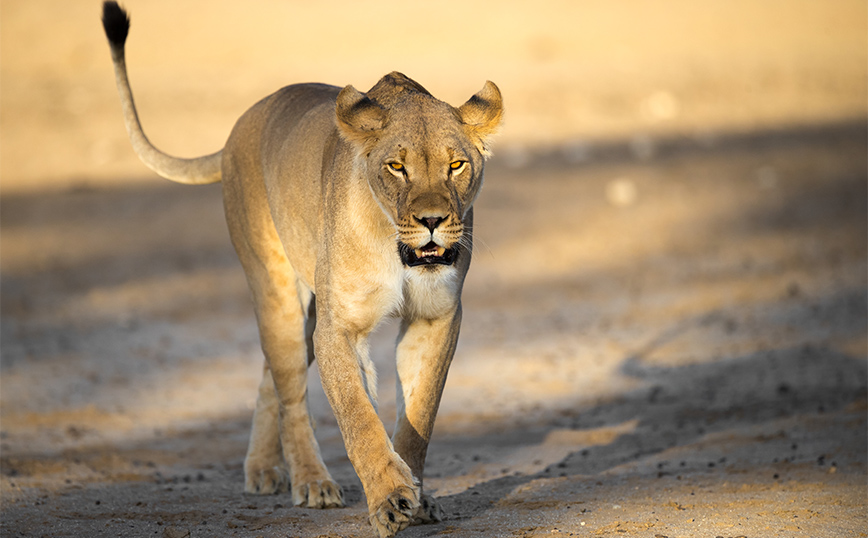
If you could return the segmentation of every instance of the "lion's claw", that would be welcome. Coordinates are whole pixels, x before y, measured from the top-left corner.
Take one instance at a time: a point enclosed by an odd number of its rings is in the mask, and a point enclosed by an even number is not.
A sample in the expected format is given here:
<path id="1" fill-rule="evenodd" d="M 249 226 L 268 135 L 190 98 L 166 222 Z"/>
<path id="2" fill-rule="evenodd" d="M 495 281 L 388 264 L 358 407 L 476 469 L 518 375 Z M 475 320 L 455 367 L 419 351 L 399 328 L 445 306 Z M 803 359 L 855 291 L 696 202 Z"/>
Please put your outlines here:
<path id="1" fill-rule="evenodd" d="M 392 492 L 379 506 L 369 518 L 371 524 L 377 531 L 381 538 L 390 538 L 413 523 L 420 506 L 418 490 L 407 487 L 401 487 Z"/>

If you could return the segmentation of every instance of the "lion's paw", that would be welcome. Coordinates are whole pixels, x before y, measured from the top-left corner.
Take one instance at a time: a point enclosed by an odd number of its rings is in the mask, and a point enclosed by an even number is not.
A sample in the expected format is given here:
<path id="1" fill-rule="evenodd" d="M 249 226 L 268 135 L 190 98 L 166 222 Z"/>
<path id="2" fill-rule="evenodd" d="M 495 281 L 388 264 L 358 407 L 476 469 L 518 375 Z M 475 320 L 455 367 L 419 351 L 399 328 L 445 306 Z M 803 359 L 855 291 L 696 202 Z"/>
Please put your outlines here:
<path id="1" fill-rule="evenodd" d="M 419 507 L 414 515 L 414 519 L 413 524 L 424 524 L 440 522 L 445 518 L 445 513 L 442 509 L 437 501 L 431 496 L 423 493 L 420 498 L 420 503 Z"/>
<path id="2" fill-rule="evenodd" d="M 282 466 L 273 466 L 257 470 L 253 469 L 249 469 L 245 471 L 245 492 L 247 493 L 264 495 L 282 493 L 288 491 L 289 481 L 289 470 Z"/>
<path id="3" fill-rule="evenodd" d="M 389 494 L 369 517 L 370 523 L 377 531 L 381 538 L 389 538 L 407 527 L 414 521 L 414 517 L 420 508 L 418 488 L 400 487 Z"/>
<path id="4" fill-rule="evenodd" d="M 312 508 L 339 508 L 344 506 L 342 492 L 342 488 L 335 482 L 329 479 L 323 479 L 300 484 L 297 486 L 293 485 L 292 490 L 293 503 L 297 506 Z"/>

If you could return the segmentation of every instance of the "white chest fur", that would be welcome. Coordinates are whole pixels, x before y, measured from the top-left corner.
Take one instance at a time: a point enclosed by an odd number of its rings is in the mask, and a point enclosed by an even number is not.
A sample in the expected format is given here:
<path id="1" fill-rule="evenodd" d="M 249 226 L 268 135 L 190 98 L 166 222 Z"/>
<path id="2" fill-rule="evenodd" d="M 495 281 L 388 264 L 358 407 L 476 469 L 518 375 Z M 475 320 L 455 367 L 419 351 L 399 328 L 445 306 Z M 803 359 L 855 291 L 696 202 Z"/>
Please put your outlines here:
<path id="1" fill-rule="evenodd" d="M 403 294 L 403 313 L 406 317 L 430 319 L 439 318 L 454 309 L 459 299 L 458 272 L 453 266 L 438 266 L 436 267 L 422 267 L 408 268 L 404 269 Z"/>

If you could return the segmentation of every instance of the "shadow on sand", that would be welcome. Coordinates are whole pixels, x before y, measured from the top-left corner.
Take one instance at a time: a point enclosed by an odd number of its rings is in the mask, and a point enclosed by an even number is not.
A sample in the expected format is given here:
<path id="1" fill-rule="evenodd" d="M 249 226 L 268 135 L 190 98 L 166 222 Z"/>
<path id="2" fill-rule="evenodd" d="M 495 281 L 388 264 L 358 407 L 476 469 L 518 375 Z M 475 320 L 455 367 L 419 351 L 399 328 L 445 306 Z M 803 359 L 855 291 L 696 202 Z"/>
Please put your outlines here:
<path id="1" fill-rule="evenodd" d="M 243 278 L 223 223 L 219 186 L 194 189 L 157 183 L 148 187 L 3 197 L 0 204 L 4 243 L 4 270 L 1 276 L 3 329 L 3 367 L 27 368 L 53 349 L 37 344 L 75 330 L 75 321 L 52 311 L 60 302 L 89 294 L 95 289 L 143 280 L 154 281 L 218 268 L 231 273 L 222 287 L 205 291 L 199 300 L 140 312 L 141 324 L 184 310 L 186 318 L 249 310 Z M 635 427 L 606 444 L 581 447 L 538 473 L 495 478 L 440 500 L 451 521 L 407 530 L 405 536 L 425 536 L 447 530 L 451 522 L 477 517 L 521 486 L 543 478 L 579 476 L 591 483 L 604 473 L 629 464 L 641 465 L 649 456 L 690 445 L 708 435 L 748 427 L 777 436 L 779 421 L 834 413 L 865 402 L 868 373 L 865 357 L 848 355 L 823 342 L 767 346 L 765 350 L 683 366 L 659 366 L 646 359 L 661 345 L 704 324 L 726 322 L 726 312 L 714 311 L 676 321 L 648 345 L 621 359 L 619 374 L 641 381 L 639 388 L 587 407 L 577 405 L 566 411 L 541 416 L 524 446 L 533 446 L 555 429 L 586 430 L 633 422 Z M 583 165 L 568 164 L 556 149 L 539 150 L 532 158 L 541 165 L 582 168 L 615 165 L 654 167 L 673 159 L 723 159 L 772 151 L 798 152 L 815 145 L 833 148 L 842 143 L 865 148 L 866 124 L 861 120 L 837 125 L 717 137 L 712 144 L 691 139 L 660 140 L 651 160 L 636 162 L 629 142 L 598 147 Z M 865 152 L 857 155 L 856 176 L 817 178 L 812 187 L 780 201 L 774 211 L 747 212 L 730 216 L 726 233 L 812 233 L 827 234 L 848 229 L 853 243 L 863 252 L 868 218 L 865 195 Z M 203 469 L 203 483 L 213 488 L 205 493 L 233 505 L 236 512 L 276 505 L 273 512 L 248 526 L 291 524 L 304 528 L 313 519 L 324 521 L 333 516 L 313 516 L 281 506 L 289 503 L 283 497 L 250 499 L 241 495 L 241 473 L 246 417 L 231 416 L 226 427 L 194 429 L 177 435 L 190 439 L 190 450 L 166 460 L 166 465 Z M 865 339 L 866 286 L 833 283 L 825 294 L 804 305 L 803 312 L 791 321 L 796 332 L 824 323 L 823 319 L 846 320 L 843 337 Z M 159 478 L 146 466 L 132 476 L 106 475 L 119 502 L 127 503 L 142 481 L 156 481 L 146 487 L 164 503 L 184 503 L 172 487 L 184 488 L 185 480 Z M 100 508 L 76 509 L 76 498 L 90 500 L 96 494 L 85 483 L 52 500 L 52 518 L 99 520 Z M 77 458 L 100 465 L 96 454 L 111 452 L 121 459 L 136 460 L 138 452 L 159 450 L 162 444 L 172 445 L 171 433 L 163 440 L 121 442 L 79 452 Z M 196 509 L 186 512 L 163 506 L 161 513 L 184 524 L 197 525 L 202 518 L 225 526 L 233 516 L 199 499 Z M 563 285 L 607 276 L 579 273 L 564 279 L 529 281 L 511 292 L 516 299 L 554 293 Z M 680 461 L 658 462 L 656 473 L 673 473 L 723 464 L 687 454 Z M 346 485 L 349 504 L 362 502 L 361 490 L 346 460 L 337 457 L 335 476 Z M 3 505 L 6 531 L 35 529 L 21 522 L 40 509 Z M 464 435 L 444 441 L 472 447 L 481 454 L 498 439 L 488 436 Z M 853 435 L 839 441 L 845 452 L 866 454 L 865 421 Z M 793 449 L 784 431 L 779 460 L 812 461 L 819 455 Z M 227 429 L 234 433 L 228 448 L 206 455 L 194 446 L 216 442 Z M 502 220 L 513 219 L 509 205 L 494 204 L 485 210 Z M 89 329 L 96 339 L 101 325 L 112 326 L 116 321 L 95 315 Z M 529 169 L 494 168 L 488 172 L 527 178 Z M 21 475 L 13 463 L 5 459 L 2 473 L 8 481 Z M 30 457 L 51 461 L 51 447 L 34 447 Z M 20 244 L 32 236 L 34 251 L 47 250 L 44 255 L 33 254 Z M 748 467 L 764 464 L 743 453 L 741 464 Z M 157 514 L 144 508 L 129 520 Z M 505 431 L 510 438 L 521 438 L 521 430 Z M 216 456 L 230 458 L 229 464 L 212 461 Z M 228 289 L 230 301 L 219 299 Z M 832 259 L 817 263 L 841 263 Z"/>

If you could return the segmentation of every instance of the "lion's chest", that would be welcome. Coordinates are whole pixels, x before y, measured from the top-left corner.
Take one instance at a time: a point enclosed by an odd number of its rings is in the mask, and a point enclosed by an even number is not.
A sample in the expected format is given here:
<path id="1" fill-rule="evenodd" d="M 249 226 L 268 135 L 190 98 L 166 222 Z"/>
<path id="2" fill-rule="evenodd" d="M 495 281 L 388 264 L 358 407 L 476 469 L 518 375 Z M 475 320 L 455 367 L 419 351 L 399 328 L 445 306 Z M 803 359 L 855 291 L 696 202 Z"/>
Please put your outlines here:
<path id="1" fill-rule="evenodd" d="M 452 267 L 442 267 L 432 271 L 428 269 L 384 266 L 378 271 L 372 271 L 364 276 L 357 274 L 351 279 L 341 279 L 330 290 L 333 296 L 329 303 L 335 316 L 363 333 L 371 330 L 387 317 L 398 316 L 406 318 L 436 319 L 453 312 L 459 300 L 458 271 Z"/>
<path id="2" fill-rule="evenodd" d="M 452 312 L 457 305 L 459 298 L 458 271 L 453 267 L 437 267 L 436 269 L 422 268 L 406 268 L 404 272 L 403 287 L 403 316 L 435 319 Z"/>

